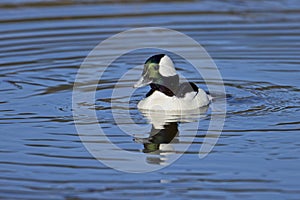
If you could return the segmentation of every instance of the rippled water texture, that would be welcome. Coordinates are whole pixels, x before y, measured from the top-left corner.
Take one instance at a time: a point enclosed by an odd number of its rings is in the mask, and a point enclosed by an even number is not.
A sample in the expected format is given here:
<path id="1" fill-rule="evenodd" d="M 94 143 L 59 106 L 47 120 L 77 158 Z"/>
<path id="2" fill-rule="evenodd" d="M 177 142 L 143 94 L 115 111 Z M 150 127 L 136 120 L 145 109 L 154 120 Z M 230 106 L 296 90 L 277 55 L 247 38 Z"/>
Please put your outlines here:
<path id="1" fill-rule="evenodd" d="M 247 1 L 189 1 L 185 2 L 159 1 L 67 1 L 3 0 L 0 4 L 0 199 L 131 199 L 136 198 L 189 199 L 299 199 L 300 193 L 300 129 L 299 125 L 300 93 L 299 83 L 300 45 L 300 2 L 293 0 L 265 1 L 261 0 Z M 72 113 L 72 88 L 78 68 L 90 51 L 100 42 L 116 33 L 132 28 L 146 26 L 161 26 L 183 32 L 203 45 L 215 61 L 224 79 L 227 95 L 227 115 L 224 130 L 212 152 L 205 159 L 199 160 L 198 152 L 206 132 L 210 117 L 210 111 L 200 117 L 199 127 L 193 143 L 183 156 L 173 164 L 161 170 L 145 174 L 131 174 L 119 172 L 107 167 L 92 157 L 84 147 L 75 129 Z M 147 144 L 151 126 L 136 108 L 136 104 L 146 92 L 147 88 L 136 90 L 131 98 L 130 105 L 130 113 L 134 122 L 145 126 L 145 131 L 136 137 L 125 134 L 116 126 L 111 114 L 111 101 L 110 96 L 115 83 L 123 73 L 135 66 L 142 64 L 153 52 L 145 50 L 136 54 L 132 53 L 117 60 L 99 83 L 97 90 L 96 110 L 99 121 L 115 144 L 129 151 L 150 155 L 148 162 L 154 165 L 164 164 L 164 160 L 150 153 L 156 146 Z M 171 123 L 166 129 L 174 131 L 178 129 L 179 134 L 174 134 L 173 147 L 180 152 L 181 145 L 193 140 L 188 123 L 178 124 Z M 187 64 L 176 58 L 179 72 L 184 74 L 187 79 L 206 89 L 205 82 L 189 69 Z M 123 82 L 122 87 L 129 88 L 139 77 L 132 77 Z M 102 145 L 103 139 L 97 138 L 90 141 Z M 159 137 L 152 140 L 159 141 Z"/>

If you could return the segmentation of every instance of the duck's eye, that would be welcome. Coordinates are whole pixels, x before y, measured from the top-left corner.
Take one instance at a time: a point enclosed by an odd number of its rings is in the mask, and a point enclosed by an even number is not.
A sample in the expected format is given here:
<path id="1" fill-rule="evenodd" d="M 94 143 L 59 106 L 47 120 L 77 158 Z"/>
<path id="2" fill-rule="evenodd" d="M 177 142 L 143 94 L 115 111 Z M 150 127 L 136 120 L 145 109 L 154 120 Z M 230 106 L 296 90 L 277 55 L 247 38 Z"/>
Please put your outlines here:
<path id="1" fill-rule="evenodd" d="M 159 65 L 155 65 L 154 68 L 156 70 L 160 69 L 159 68 Z"/>

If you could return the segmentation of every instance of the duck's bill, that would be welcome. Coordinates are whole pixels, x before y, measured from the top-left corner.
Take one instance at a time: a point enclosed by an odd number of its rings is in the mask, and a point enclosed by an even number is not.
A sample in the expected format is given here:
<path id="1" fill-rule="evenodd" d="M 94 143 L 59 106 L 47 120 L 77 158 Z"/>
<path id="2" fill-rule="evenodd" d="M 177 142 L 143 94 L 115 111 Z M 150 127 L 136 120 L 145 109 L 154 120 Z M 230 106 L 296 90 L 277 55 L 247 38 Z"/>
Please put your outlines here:
<path id="1" fill-rule="evenodd" d="M 134 84 L 134 88 L 138 88 L 143 87 L 150 84 L 151 82 L 152 84 L 152 80 L 149 79 L 144 76 L 143 76 Z"/>

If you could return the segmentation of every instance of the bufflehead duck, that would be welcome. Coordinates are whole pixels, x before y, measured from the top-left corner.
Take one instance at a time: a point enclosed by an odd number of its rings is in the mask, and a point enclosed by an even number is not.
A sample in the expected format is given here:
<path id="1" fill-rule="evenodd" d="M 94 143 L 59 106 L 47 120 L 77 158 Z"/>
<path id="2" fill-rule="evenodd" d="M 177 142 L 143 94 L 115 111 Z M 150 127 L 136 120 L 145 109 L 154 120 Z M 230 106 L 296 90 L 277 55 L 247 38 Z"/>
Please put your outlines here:
<path id="1" fill-rule="evenodd" d="M 206 106 L 210 103 L 211 97 L 207 95 L 205 91 L 197 87 L 194 83 L 190 82 L 179 83 L 179 77 L 175 69 L 174 64 L 170 57 L 165 54 L 159 54 L 153 56 L 146 60 L 143 71 L 142 76 L 139 80 L 134 86 L 136 88 L 142 87 L 150 84 L 151 90 L 146 94 L 146 98 L 142 100 L 138 103 L 138 108 L 144 110 L 153 110 L 176 111 L 180 111 L 191 110 Z"/>

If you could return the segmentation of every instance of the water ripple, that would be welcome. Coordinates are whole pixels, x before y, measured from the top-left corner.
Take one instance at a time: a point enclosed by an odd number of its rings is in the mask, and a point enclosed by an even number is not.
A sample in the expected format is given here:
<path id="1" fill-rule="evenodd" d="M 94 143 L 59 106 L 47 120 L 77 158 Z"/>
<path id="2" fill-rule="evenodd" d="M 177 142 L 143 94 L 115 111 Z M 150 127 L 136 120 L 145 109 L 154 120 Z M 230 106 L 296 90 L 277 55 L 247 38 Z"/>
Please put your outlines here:
<path id="1" fill-rule="evenodd" d="M 300 4 L 294 0 L 267 1 L 263 0 L 247 1 L 168 1 L 105 1 L 39 1 L 34 0 L 16 1 L 3 0 L 0 4 L 0 69 L 0 122 L 1 126 L 0 159 L 0 199 L 38 199 L 42 196 L 48 199 L 118 199 L 147 198 L 146 193 L 154 197 L 166 199 L 272 199 L 297 199 L 300 193 L 299 188 L 299 135 L 300 91 L 299 86 Z M 161 26 L 178 30 L 192 37 L 203 45 L 214 59 L 224 79 L 227 93 L 227 114 L 225 127 L 219 141 L 209 156 L 203 160 L 198 160 L 198 153 L 204 138 L 215 138 L 216 134 L 206 135 L 211 113 L 201 117 L 198 128 L 185 127 L 185 122 L 178 125 L 179 133 L 172 144 L 175 154 L 182 153 L 182 144 L 192 144 L 184 156 L 173 165 L 160 171 L 144 175 L 127 174 L 119 173 L 104 166 L 90 155 L 82 144 L 74 126 L 71 105 L 73 85 L 77 70 L 84 59 L 95 45 L 114 34 L 127 29 L 145 26 Z M 87 108 L 95 107 L 99 122 L 89 121 L 91 124 L 100 122 L 108 137 L 118 146 L 132 152 L 146 152 L 145 145 L 138 142 L 154 140 L 149 137 L 150 129 L 147 120 L 136 109 L 136 105 L 149 88 L 139 89 L 132 95 L 129 103 L 130 115 L 134 122 L 145 127 L 139 138 L 132 137 L 119 130 L 111 112 L 112 107 L 121 113 L 126 109 L 124 100 L 128 95 L 111 98 L 112 90 L 121 75 L 134 66 L 139 65 L 154 51 L 145 50 L 125 55 L 114 62 L 97 86 L 95 106 L 84 102 L 80 105 Z M 201 87 L 206 88 L 205 82 L 184 62 L 176 57 L 175 62 L 178 66 L 178 71 Z M 98 145 L 106 145 L 104 138 L 91 134 L 88 142 Z M 137 77 L 130 77 L 121 84 L 122 91 L 130 88 Z M 157 156 L 149 153 L 149 160 L 153 165 L 162 163 Z M 86 91 L 90 91 L 95 83 L 85 81 Z M 119 106 L 111 106 L 112 101 L 117 102 Z M 207 84 L 218 84 L 211 80 Z M 198 134 L 193 137 L 194 130 Z"/>

